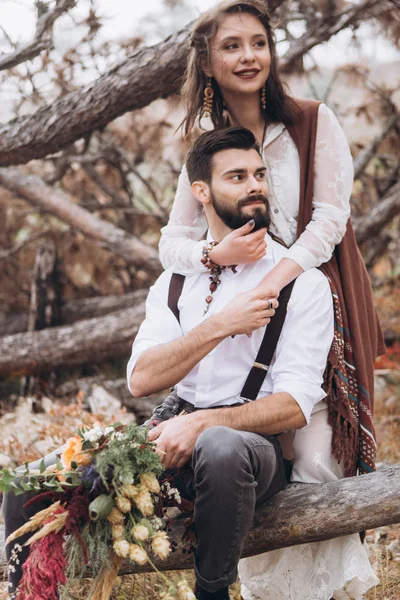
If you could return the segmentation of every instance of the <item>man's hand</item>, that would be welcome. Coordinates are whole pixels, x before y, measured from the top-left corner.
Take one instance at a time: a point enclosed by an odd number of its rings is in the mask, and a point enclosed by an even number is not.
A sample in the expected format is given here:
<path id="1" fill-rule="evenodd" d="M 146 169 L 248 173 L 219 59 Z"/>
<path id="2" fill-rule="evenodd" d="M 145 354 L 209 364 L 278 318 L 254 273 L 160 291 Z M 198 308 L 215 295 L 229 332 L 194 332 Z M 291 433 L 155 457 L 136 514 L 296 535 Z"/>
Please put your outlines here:
<path id="1" fill-rule="evenodd" d="M 254 221 L 252 220 L 230 233 L 216 246 L 210 251 L 209 256 L 214 263 L 223 266 L 254 263 L 265 255 L 267 246 L 265 239 L 267 231 L 266 227 L 258 230 L 258 231 L 251 233 L 254 226 Z"/>
<path id="2" fill-rule="evenodd" d="M 278 306 L 278 291 L 272 289 L 268 290 L 264 289 L 255 289 L 250 291 L 241 293 L 234 298 L 219 312 L 215 314 L 213 318 L 217 318 L 228 335 L 248 334 L 255 330 L 268 324 L 275 313 L 275 310 Z"/>
<path id="3" fill-rule="evenodd" d="M 179 468 L 188 462 L 191 457 L 194 446 L 199 435 L 205 429 L 205 425 L 203 417 L 203 410 L 199 412 L 178 416 L 162 423 L 148 432 L 148 440 L 157 442 L 157 450 L 161 455 L 161 461 L 165 469 Z"/>

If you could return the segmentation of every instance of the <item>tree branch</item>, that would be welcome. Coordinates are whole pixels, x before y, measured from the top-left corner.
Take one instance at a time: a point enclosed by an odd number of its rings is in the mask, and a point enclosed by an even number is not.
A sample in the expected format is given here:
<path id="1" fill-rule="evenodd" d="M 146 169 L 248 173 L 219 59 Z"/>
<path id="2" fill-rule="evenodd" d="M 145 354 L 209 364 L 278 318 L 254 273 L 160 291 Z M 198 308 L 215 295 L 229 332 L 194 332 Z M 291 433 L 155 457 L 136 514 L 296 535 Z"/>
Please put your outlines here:
<path id="1" fill-rule="evenodd" d="M 126 59 L 93 82 L 68 94 L 34 114 L 16 119 L 0 127 L 0 166 L 6 166 L 20 164 L 54 153 L 84 136 L 107 125 L 111 121 L 129 111 L 143 108 L 159 97 L 165 98 L 179 91 L 189 49 L 189 36 L 191 23 L 185 28 L 156 45 L 139 49 Z M 354 26 L 366 17 L 366 11 L 369 18 L 375 17 L 384 10 L 382 0 L 365 0 L 360 4 L 352 5 L 348 10 L 335 17 L 335 24 L 326 24 L 322 19 L 314 30 L 293 41 L 281 62 L 283 69 L 290 69 L 297 60 L 316 45 L 328 39 L 346 27 Z M 284 0 L 275 0 L 274 8 L 282 4 Z"/>
<path id="2" fill-rule="evenodd" d="M 291 72 L 299 59 L 317 45 L 328 40 L 335 35 L 344 29 L 358 24 L 361 20 L 364 21 L 368 18 L 378 17 L 384 9 L 385 2 L 378 0 L 365 0 L 360 3 L 352 4 L 350 8 L 336 15 L 327 20 L 325 16 L 322 17 L 312 30 L 307 29 L 305 33 L 291 44 L 281 63 L 282 70 L 286 72 Z"/>
<path id="3" fill-rule="evenodd" d="M 392 220 L 400 211 L 400 182 L 392 186 L 386 196 L 365 216 L 354 219 L 352 219 L 357 242 L 359 245 L 368 239 L 368 238 L 377 236 L 384 226 Z"/>
<path id="4" fill-rule="evenodd" d="M 0 56 L 0 71 L 14 67 L 28 60 L 31 60 L 37 56 L 43 51 L 51 48 L 52 42 L 51 36 L 54 23 L 61 15 L 74 7 L 77 0 L 58 0 L 56 6 L 39 17 L 37 24 L 35 36 L 34 40 L 12 53 L 4 57 Z"/>
<path id="5" fill-rule="evenodd" d="M 372 141 L 369 146 L 368 146 L 358 154 L 353 163 L 354 167 L 354 179 L 358 179 L 366 167 L 371 158 L 375 155 L 377 149 L 382 141 L 387 135 L 395 126 L 399 118 L 399 114 L 394 114 L 389 120 L 386 126 Z"/>
<path id="6" fill-rule="evenodd" d="M 13 192 L 24 199 L 57 217 L 100 243 L 111 251 L 123 257 L 128 263 L 136 265 L 154 274 L 161 272 L 161 267 L 156 250 L 136 237 L 110 223 L 100 219 L 72 201 L 65 192 L 48 187 L 38 176 L 24 174 L 17 169 L 8 169 L 0 168 L 0 185 Z"/>

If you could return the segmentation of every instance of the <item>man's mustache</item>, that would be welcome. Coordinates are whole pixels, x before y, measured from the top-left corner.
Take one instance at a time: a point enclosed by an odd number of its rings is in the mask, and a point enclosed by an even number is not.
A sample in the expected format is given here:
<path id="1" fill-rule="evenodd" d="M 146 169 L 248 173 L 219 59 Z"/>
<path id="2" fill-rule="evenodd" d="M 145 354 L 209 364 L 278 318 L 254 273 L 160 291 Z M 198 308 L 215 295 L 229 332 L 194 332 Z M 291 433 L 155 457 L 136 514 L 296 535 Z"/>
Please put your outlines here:
<path id="1" fill-rule="evenodd" d="M 258 201 L 264 203 L 267 207 L 268 201 L 268 197 L 262 194 L 255 194 L 257 195 L 246 196 L 248 197 L 239 200 L 237 204 L 237 206 L 239 209 L 248 204 L 251 204 Z"/>

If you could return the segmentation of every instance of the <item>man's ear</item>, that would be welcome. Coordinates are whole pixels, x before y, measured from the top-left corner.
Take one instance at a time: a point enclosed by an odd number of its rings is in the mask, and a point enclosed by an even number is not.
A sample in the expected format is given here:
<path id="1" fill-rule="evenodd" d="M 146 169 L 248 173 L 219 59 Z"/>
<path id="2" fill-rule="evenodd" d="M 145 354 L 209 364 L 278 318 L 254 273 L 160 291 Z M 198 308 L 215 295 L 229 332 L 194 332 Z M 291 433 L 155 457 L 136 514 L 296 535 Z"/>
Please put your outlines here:
<path id="1" fill-rule="evenodd" d="M 203 181 L 196 181 L 192 183 L 192 192 L 196 199 L 204 205 L 211 203 L 211 195 L 209 185 Z"/>

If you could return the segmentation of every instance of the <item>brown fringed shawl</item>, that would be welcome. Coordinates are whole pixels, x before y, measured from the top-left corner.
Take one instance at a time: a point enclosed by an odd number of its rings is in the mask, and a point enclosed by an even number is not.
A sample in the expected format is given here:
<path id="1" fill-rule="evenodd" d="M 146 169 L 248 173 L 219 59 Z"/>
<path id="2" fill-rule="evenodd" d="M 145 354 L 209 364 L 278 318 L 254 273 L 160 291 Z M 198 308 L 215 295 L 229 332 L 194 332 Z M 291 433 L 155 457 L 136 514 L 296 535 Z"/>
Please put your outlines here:
<path id="1" fill-rule="evenodd" d="M 374 362 L 376 357 L 385 352 L 383 337 L 375 309 L 369 277 L 356 243 L 354 232 L 349 218 L 346 233 L 341 243 L 337 246 L 329 262 L 321 266 L 330 283 L 334 301 L 335 323 L 335 336 L 329 355 L 325 378 L 330 423 L 333 429 L 332 450 L 338 461 L 343 461 L 346 477 L 375 470 L 376 444 L 373 422 Z M 300 158 L 300 196 L 297 237 L 301 235 L 312 218 L 312 206 L 314 182 L 314 162 L 319 102 L 308 100 L 296 100 L 304 116 L 299 123 L 287 128 L 298 150 Z"/>

